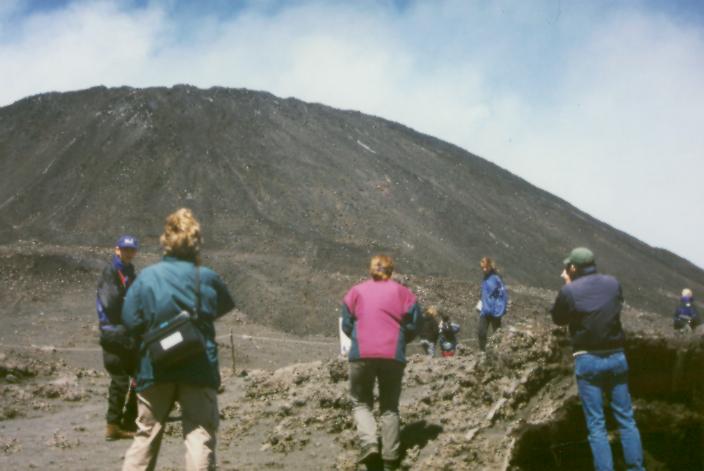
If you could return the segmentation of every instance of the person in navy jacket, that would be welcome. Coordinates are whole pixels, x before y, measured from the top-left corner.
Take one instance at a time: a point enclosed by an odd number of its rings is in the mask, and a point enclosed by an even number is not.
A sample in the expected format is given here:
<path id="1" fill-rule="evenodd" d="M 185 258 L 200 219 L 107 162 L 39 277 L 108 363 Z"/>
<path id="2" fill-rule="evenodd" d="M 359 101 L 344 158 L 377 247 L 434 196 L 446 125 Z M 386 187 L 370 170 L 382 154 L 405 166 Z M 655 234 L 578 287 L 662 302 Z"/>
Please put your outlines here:
<path id="1" fill-rule="evenodd" d="M 104 365 L 111 377 L 108 393 L 108 408 L 106 416 L 107 425 L 105 435 L 106 440 L 125 439 L 132 438 L 136 425 L 135 421 L 137 414 L 136 394 L 131 386 L 130 356 L 135 354 L 129 350 L 129 346 L 122 348 L 119 343 L 119 339 L 129 340 L 121 320 L 121 312 L 125 297 L 136 276 L 132 262 L 139 248 L 137 237 L 123 234 L 117 241 L 111 261 L 103 270 L 97 286 L 96 307 L 101 335 Z M 105 341 L 110 339 L 114 341 L 110 343 Z"/>
<path id="2" fill-rule="evenodd" d="M 580 247 L 573 250 L 563 263 L 565 267 L 561 275 L 565 283 L 559 292 L 551 311 L 553 321 L 558 325 L 568 325 L 571 337 L 578 391 L 585 417 L 595 470 L 613 470 L 613 460 L 604 415 L 604 397 L 608 398 L 611 412 L 618 426 L 626 470 L 643 470 L 643 453 L 640 435 L 634 418 L 628 384 L 628 365 L 624 351 L 625 338 L 620 319 L 623 298 L 621 286 L 617 279 L 597 272 L 594 255 L 588 248 Z"/>

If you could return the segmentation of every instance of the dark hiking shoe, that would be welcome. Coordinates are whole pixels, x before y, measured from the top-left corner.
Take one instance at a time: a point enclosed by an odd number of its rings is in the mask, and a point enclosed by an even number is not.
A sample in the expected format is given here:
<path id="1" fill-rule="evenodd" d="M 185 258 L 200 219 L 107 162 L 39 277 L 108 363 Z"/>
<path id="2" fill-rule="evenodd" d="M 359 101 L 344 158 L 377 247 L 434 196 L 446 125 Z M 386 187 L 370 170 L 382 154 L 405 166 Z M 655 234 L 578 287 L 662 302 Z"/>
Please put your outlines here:
<path id="1" fill-rule="evenodd" d="M 120 429 L 124 431 L 131 432 L 136 432 L 137 428 L 136 417 L 135 418 L 124 420 L 123 421 L 119 426 Z"/>
<path id="2" fill-rule="evenodd" d="M 115 424 L 107 424 L 105 435 L 105 440 L 110 441 L 124 439 L 132 439 L 134 436 L 134 432 L 123 430 L 119 425 Z"/>
<path id="3" fill-rule="evenodd" d="M 373 446 L 363 447 L 359 457 L 358 462 L 360 464 L 368 465 L 373 463 L 379 459 L 379 454 L 377 448 Z"/>
<path id="4" fill-rule="evenodd" d="M 398 460 L 384 460 L 383 463 L 383 470 L 386 471 L 395 471 L 400 469 Z"/>

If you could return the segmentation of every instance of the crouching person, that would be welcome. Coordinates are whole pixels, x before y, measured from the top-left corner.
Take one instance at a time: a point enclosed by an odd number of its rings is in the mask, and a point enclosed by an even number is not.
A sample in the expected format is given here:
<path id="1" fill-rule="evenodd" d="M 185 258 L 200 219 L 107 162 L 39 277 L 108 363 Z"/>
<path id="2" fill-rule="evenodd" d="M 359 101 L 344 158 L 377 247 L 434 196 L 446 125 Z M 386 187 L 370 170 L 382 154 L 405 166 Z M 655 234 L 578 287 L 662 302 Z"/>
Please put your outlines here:
<path id="1" fill-rule="evenodd" d="M 441 351 L 441 355 L 444 357 L 451 357 L 455 355 L 458 343 L 457 335 L 460 330 L 460 325 L 452 321 L 447 313 L 443 313 L 441 316 L 441 321 L 439 325 L 439 340 Z"/>
<path id="2" fill-rule="evenodd" d="M 371 466 L 378 461 L 379 452 L 376 432 L 377 426 L 373 413 L 373 386 L 378 382 L 382 432 L 382 457 L 385 470 L 398 469 L 400 454 L 400 432 L 399 403 L 404 369 L 406 344 L 415 337 L 421 322 L 421 311 L 414 294 L 407 288 L 390 279 L 394 268 L 392 259 L 384 254 L 372 258 L 370 264 L 371 279 L 354 286 L 345 295 L 342 306 L 343 332 L 353 340 L 349 354 L 351 395 L 353 404 L 353 415 L 361 445 L 360 463 Z"/>
<path id="3" fill-rule="evenodd" d="M 122 312 L 122 319 L 129 332 L 142 340 L 142 346 L 137 374 L 138 428 L 131 446 L 126 453 L 122 471 L 155 469 L 165 423 L 175 402 L 179 403 L 182 415 L 182 424 L 186 450 L 186 470 L 211 470 L 216 468 L 215 451 L 219 416 L 217 400 L 217 392 L 220 382 L 214 320 L 234 308 L 233 300 L 220 277 L 211 269 L 200 266 L 201 228 L 189 209 L 180 209 L 167 217 L 163 233 L 160 239 L 165 254 L 162 261 L 144 269 L 129 291 Z M 194 314 L 190 330 L 183 330 L 198 340 L 196 348 L 180 358 L 157 357 L 148 339 L 161 332 L 164 324 L 176 325 L 175 318 L 183 319 L 184 310 Z M 170 349 L 185 339 L 180 335 L 171 334 L 158 343 L 163 349 Z"/>

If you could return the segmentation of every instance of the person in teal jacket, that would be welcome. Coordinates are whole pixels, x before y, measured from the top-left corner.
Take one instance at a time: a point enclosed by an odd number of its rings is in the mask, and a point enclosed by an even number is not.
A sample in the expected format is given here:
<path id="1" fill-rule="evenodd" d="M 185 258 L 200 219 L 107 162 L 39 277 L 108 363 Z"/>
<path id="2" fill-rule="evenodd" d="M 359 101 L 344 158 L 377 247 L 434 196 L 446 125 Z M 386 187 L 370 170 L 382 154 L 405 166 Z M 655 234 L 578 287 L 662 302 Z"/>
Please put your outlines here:
<path id="1" fill-rule="evenodd" d="M 164 232 L 159 240 L 165 251 L 162 261 L 144 269 L 129 290 L 122 309 L 122 321 L 129 333 L 141 341 L 144 335 L 156 329 L 158 325 L 173 318 L 184 310 L 193 311 L 197 304 L 198 320 L 196 324 L 205 338 L 206 352 L 171 366 L 154 366 L 146 350 L 142 347 L 136 376 L 138 400 L 138 428 L 131 446 L 126 454 L 122 470 L 151 470 L 155 468 L 165 423 L 175 402 L 180 403 L 186 449 L 186 469 L 216 469 L 215 449 L 219 415 L 217 401 L 217 391 L 220 381 L 214 323 L 217 318 L 233 309 L 234 305 L 232 298 L 221 278 L 211 269 L 200 266 L 199 256 L 201 241 L 200 225 L 189 209 L 180 209 L 167 217 Z M 199 304 L 195 284 L 199 278 L 200 289 Z"/>

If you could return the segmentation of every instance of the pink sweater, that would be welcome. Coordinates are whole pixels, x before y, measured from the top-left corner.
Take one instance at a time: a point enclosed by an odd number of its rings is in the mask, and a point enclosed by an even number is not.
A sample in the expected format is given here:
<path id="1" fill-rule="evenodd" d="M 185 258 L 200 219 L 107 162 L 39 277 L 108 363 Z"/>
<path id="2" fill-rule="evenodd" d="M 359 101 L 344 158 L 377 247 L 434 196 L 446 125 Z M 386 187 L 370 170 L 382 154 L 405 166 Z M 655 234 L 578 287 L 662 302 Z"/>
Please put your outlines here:
<path id="1" fill-rule="evenodd" d="M 415 328 L 415 313 L 418 309 L 416 303 L 416 296 L 407 288 L 393 280 L 381 281 L 369 280 L 353 286 L 344 297 L 343 316 L 346 309 L 353 326 L 353 331 L 351 335 L 353 342 L 353 348 L 350 354 L 350 360 L 369 358 L 375 358 L 394 359 L 400 361 L 405 361 L 405 339 L 404 325 L 411 324 Z M 353 350 L 356 342 L 357 352 Z"/>

